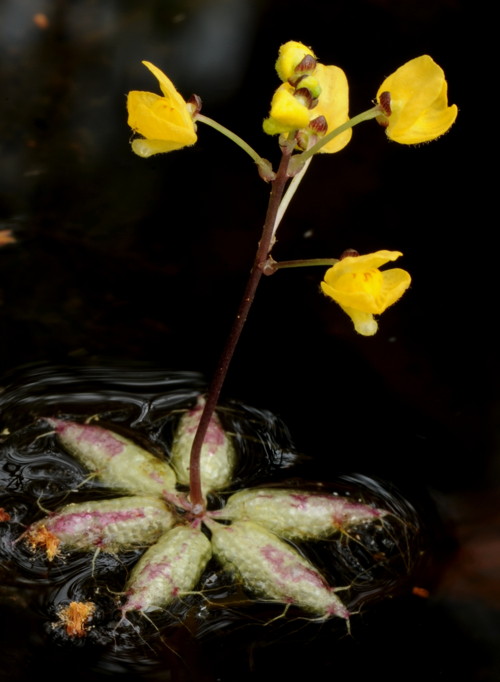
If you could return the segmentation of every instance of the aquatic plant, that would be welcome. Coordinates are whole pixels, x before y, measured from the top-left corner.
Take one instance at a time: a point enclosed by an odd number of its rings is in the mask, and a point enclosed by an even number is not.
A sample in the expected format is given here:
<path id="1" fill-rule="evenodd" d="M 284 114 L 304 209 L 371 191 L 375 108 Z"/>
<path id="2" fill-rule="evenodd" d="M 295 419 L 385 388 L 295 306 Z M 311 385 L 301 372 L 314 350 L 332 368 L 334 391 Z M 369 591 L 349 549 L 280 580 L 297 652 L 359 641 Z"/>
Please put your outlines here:
<path id="1" fill-rule="evenodd" d="M 213 127 L 235 143 L 255 161 L 260 175 L 271 187 L 268 207 L 250 276 L 231 330 L 208 390 L 197 393 L 196 402 L 184 410 L 167 451 L 157 455 L 152 441 L 139 444 L 111 428 L 66 415 L 50 414 L 41 419 L 42 436 L 54 435 L 62 449 L 81 464 L 115 498 L 68 503 L 32 522 L 16 540 L 35 553 L 43 552 L 48 565 L 70 552 L 118 554 L 144 548 L 115 602 L 123 622 L 134 612 L 143 614 L 168 608 L 194 592 L 202 593 L 199 582 L 213 558 L 233 582 L 242 585 L 255 601 L 270 602 L 302 610 L 308 617 L 322 621 L 336 617 L 348 623 L 355 610 L 343 601 L 340 591 L 351 587 L 347 584 L 334 585 L 302 548 L 302 542 L 320 542 L 337 535 L 362 537 L 383 532 L 390 516 L 407 532 L 409 521 L 391 508 L 322 489 L 320 484 L 296 486 L 286 483 L 252 486 L 234 476 L 240 454 L 238 444 L 219 419 L 221 392 L 260 280 L 285 268 L 328 267 L 319 288 L 349 315 L 358 334 L 373 336 L 379 327 L 375 318 L 400 299 L 412 281 L 405 269 L 380 267 L 403 256 L 399 251 L 380 250 L 363 256 L 350 249 L 339 257 L 277 262 L 272 255 L 278 227 L 315 154 L 338 153 L 350 142 L 353 127 L 372 118 L 382 125 L 390 139 L 401 144 L 416 144 L 437 138 L 449 129 L 457 116 L 457 106 L 447 106 L 447 85 L 442 71 L 428 55 L 410 61 L 382 82 L 375 105 L 350 119 L 348 113 L 348 82 L 342 68 L 320 64 L 311 48 L 293 41 L 281 46 L 275 68 L 281 82 L 271 100 L 269 116 L 263 122 L 264 133 L 278 136 L 281 159 L 276 170 L 238 135 L 201 113 L 202 101 L 197 95 L 186 101 L 161 69 L 148 62 L 143 62 L 158 81 L 162 95 L 132 90 L 128 97 L 128 122 L 134 133 L 131 150 L 143 159 L 196 144 L 200 122 Z M 72 601 L 59 613 L 57 627 L 65 627 L 68 636 L 83 638 L 96 612 L 92 601 Z M 372 564 L 384 563 L 387 557 L 374 551 Z M 2 509 L 1 523 L 11 522 L 10 509 Z"/>
<path id="2" fill-rule="evenodd" d="M 322 289 L 346 311 L 353 321 L 357 332 L 366 336 L 373 336 L 379 328 L 372 315 L 381 313 L 400 298 L 411 283 L 410 274 L 400 269 L 379 273 L 378 265 L 401 256 L 400 252 L 381 251 L 361 257 L 360 265 L 355 265 L 356 251 L 345 252 L 346 263 L 336 267 L 338 259 L 321 259 L 278 262 L 271 256 L 278 226 L 314 155 L 323 152 L 338 152 L 349 142 L 353 126 L 374 118 L 387 129 L 387 135 L 396 142 L 416 144 L 434 139 L 447 131 L 457 118 L 457 107 L 447 105 L 447 86 L 442 69 L 427 55 L 410 61 L 385 80 L 379 90 L 377 104 L 352 118 L 348 118 L 348 85 L 344 72 L 336 66 L 325 66 L 319 63 L 312 49 L 296 41 L 290 41 L 280 47 L 276 67 L 277 74 L 283 82 L 273 96 L 270 115 L 263 123 L 264 132 L 272 135 L 279 134 L 281 161 L 275 173 L 268 161 L 264 159 L 237 135 L 201 113 L 201 99 L 196 95 L 192 100 L 196 104 L 192 112 L 193 120 L 212 126 L 241 147 L 255 161 L 264 180 L 272 184 L 267 212 L 251 273 L 233 326 L 208 393 L 205 405 L 193 443 L 190 464 L 190 498 L 193 506 L 203 508 L 199 469 L 201 448 L 234 352 L 262 275 L 270 275 L 283 268 L 310 266 L 332 266 L 326 274 Z M 179 95 L 174 106 L 162 110 L 166 123 L 186 112 L 186 103 Z M 133 105 L 132 128 L 137 132 L 150 121 L 150 110 L 138 115 Z M 181 139 L 168 133 L 167 139 L 176 145 Z M 154 70 L 164 92 L 162 71 Z"/>

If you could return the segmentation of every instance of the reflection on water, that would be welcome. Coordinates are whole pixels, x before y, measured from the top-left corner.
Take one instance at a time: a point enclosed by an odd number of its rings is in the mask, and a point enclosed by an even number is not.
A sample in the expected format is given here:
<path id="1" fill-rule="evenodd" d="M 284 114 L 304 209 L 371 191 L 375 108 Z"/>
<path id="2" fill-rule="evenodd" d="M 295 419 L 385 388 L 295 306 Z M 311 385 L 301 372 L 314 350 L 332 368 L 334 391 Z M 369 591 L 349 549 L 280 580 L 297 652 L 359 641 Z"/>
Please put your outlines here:
<path id="1" fill-rule="evenodd" d="M 306 642 L 325 635 L 343 640 L 347 634 L 344 621 L 316 622 L 295 606 L 284 612 L 283 605 L 256 600 L 239 585 L 233 584 L 213 560 L 207 566 L 197 592 L 182 598 L 158 615 L 130 614 L 124 622 L 118 607 L 128 572 L 144 550 L 96 555 L 70 552 L 50 563 L 42 552 L 34 553 L 19 539 L 27 525 L 65 503 L 113 496 L 113 492 L 89 476 L 87 471 L 63 451 L 43 418 L 53 416 L 79 421 L 98 414 L 102 423 L 113 425 L 168 459 L 175 427 L 180 415 L 206 387 L 202 377 L 194 373 L 157 371 L 142 367 L 133 369 L 93 368 L 70 369 L 43 366 L 14 374 L 5 381 L 1 402 L 3 437 L 0 455 L 0 505 L 11 518 L 1 525 L 2 607 L 9 618 L 12 609 L 28 630 L 29 649 L 46 659 L 46 666 L 59 666 L 69 652 L 85 653 L 85 662 L 75 674 L 134 674 L 136 679 L 186 679 L 210 651 L 220 649 L 228 639 L 242 657 L 248 657 L 250 642 L 265 639 L 269 646 L 299 637 Z M 412 505 L 387 483 L 360 475 L 340 475 L 337 480 L 318 482 L 307 480 L 307 460 L 295 452 L 288 428 L 267 411 L 228 401 L 218 411 L 227 431 L 233 435 L 238 457 L 232 491 L 244 486 L 282 484 L 300 489 L 337 493 L 385 509 L 389 515 L 371 524 L 358 526 L 352 535 L 342 533 L 320 542 L 300 544 L 300 551 L 314 561 L 331 584 L 344 587 L 342 599 L 352 613 L 364 612 L 391 596 L 409 593 L 428 549 L 427 529 Z M 72 601 L 96 603 L 92 626 L 84 638 L 68 637 L 58 615 L 61 608 Z M 206 679 L 227 679 L 217 655 Z M 229 490 L 211 500 L 212 506 L 222 506 Z M 355 614 L 351 627 L 357 628 Z"/>

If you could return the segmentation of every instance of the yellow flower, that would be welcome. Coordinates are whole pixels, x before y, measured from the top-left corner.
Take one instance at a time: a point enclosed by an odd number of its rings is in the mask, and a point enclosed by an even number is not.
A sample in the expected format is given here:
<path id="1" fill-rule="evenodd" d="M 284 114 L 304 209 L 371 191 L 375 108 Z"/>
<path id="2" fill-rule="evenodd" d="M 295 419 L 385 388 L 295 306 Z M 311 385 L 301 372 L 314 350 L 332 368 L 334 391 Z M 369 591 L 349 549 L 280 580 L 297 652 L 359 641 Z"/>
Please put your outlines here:
<path id="1" fill-rule="evenodd" d="M 319 134 L 324 135 L 348 121 L 348 83 L 344 72 L 337 66 L 328 66 L 317 63 L 313 52 L 301 43 L 290 41 L 281 47 L 276 65 L 276 69 L 280 78 L 285 82 L 276 90 L 271 103 L 270 115 L 263 123 L 264 132 L 271 135 L 286 134 L 300 130 L 306 140 L 311 136 L 318 135 L 318 127 L 311 123 L 323 116 L 327 124 Z M 345 147 L 351 138 L 352 133 L 350 129 L 332 139 L 321 149 L 321 153 L 333 153 Z"/>
<path id="2" fill-rule="evenodd" d="M 284 133 L 305 128 L 309 125 L 310 115 L 309 109 L 299 98 L 295 97 L 295 88 L 287 83 L 283 83 L 276 91 L 272 99 L 271 104 L 270 117 L 264 121 L 263 127 L 266 133 L 272 135 Z"/>
<path id="3" fill-rule="evenodd" d="M 330 132 L 344 123 L 348 120 L 349 94 L 347 77 L 342 69 L 333 65 L 326 66 L 318 63 L 314 74 L 318 79 L 321 86 L 321 94 L 317 105 L 311 112 L 311 119 L 321 116 L 325 117 L 328 127 L 325 133 Z M 320 153 L 334 153 L 344 148 L 350 140 L 352 135 L 352 128 L 349 129 L 338 135 L 320 149 Z"/>
<path id="4" fill-rule="evenodd" d="M 299 64 L 303 61 L 304 57 L 308 56 L 315 60 L 315 56 L 311 49 L 299 42 L 293 41 L 289 41 L 279 48 L 279 55 L 275 67 L 279 77 L 284 82 L 292 79 L 296 74 L 295 70 Z"/>
<path id="5" fill-rule="evenodd" d="M 456 105 L 448 106 L 447 95 L 447 83 L 442 69 L 426 54 L 406 63 L 384 80 L 377 93 L 377 101 L 386 111 L 377 118 L 378 122 L 385 126 L 388 137 L 396 142 L 404 144 L 414 144 L 432 140 L 445 133 L 455 121 L 458 111 Z"/>
<path id="6" fill-rule="evenodd" d="M 132 145 L 133 151 L 140 156 L 146 158 L 155 154 L 172 151 L 195 143 L 197 139 L 195 125 L 188 105 L 178 92 L 168 77 L 159 69 L 147 61 L 141 62 L 149 69 L 158 80 L 163 96 L 148 92 L 138 91 L 130 91 L 127 98 L 128 118 L 128 126 L 144 137 L 133 140 Z"/>
<path id="7" fill-rule="evenodd" d="M 399 299 L 411 283 L 411 276 L 404 270 L 396 268 L 380 272 L 379 268 L 388 262 L 393 261 L 401 256 L 402 252 L 382 250 L 374 253 L 358 256 L 348 256 L 343 258 L 327 271 L 321 286 L 323 292 L 337 302 L 341 307 L 351 318 L 358 333 L 369 337 L 377 332 L 378 325 L 373 316 L 380 314 Z"/>

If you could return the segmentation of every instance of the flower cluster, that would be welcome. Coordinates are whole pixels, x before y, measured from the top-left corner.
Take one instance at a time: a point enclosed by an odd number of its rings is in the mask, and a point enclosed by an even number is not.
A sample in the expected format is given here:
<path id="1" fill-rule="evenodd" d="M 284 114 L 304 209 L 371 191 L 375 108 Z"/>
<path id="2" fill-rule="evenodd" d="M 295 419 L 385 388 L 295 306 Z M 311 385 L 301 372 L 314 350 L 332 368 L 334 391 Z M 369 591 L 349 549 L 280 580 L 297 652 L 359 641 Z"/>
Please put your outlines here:
<path id="1" fill-rule="evenodd" d="M 270 114 L 264 122 L 264 131 L 271 135 L 302 131 L 298 141 L 300 148 L 306 148 L 304 140 L 319 135 L 323 135 L 349 121 L 348 83 L 344 71 L 336 66 L 326 66 L 318 62 L 312 50 L 299 42 L 290 41 L 280 47 L 275 69 L 282 82 L 272 98 Z M 385 127 L 389 138 L 402 144 L 416 144 L 435 139 L 448 131 L 456 119 L 458 110 L 456 105 L 447 105 L 447 84 L 443 70 L 427 54 L 409 61 L 384 80 L 377 93 L 377 121 Z M 141 91 L 131 91 L 127 97 L 128 123 L 134 132 L 142 136 L 132 141 L 133 152 L 144 157 L 193 145 L 197 140 L 195 121 L 198 107 L 185 101 L 165 74 L 150 62 L 142 62 L 158 80 L 163 96 Z M 352 130 L 348 128 L 323 146 L 319 152 L 334 152 L 344 148 L 351 138 Z"/>
<path id="2" fill-rule="evenodd" d="M 166 607 L 196 588 L 211 556 L 255 597 L 297 607 L 320 619 L 339 617 L 347 621 L 351 614 L 321 572 L 290 543 L 325 539 L 336 533 L 351 533 L 354 528 L 381 520 L 389 512 L 342 496 L 276 487 L 243 489 L 229 496 L 222 508 L 205 512 L 201 517 L 193 514 L 189 496 L 184 490 L 186 460 L 203 404 L 202 400 L 183 415 L 176 430 L 169 460 L 163 460 L 119 434 L 99 426 L 51 418 L 46 420 L 56 434 L 60 444 L 106 486 L 120 492 L 120 496 L 110 499 L 68 504 L 29 526 L 22 537 L 33 551 L 43 549 L 48 561 L 54 561 L 65 551 L 116 553 L 149 545 L 129 575 L 120 609 L 124 619 L 131 612 L 146 613 Z M 230 436 L 224 431 L 218 418 L 214 416 L 202 451 L 201 470 L 203 489 L 206 494 L 225 488 L 231 483 L 236 453 Z M 74 606 L 62 619 L 70 636 L 85 636 L 84 620 L 92 616 L 92 601 Z M 77 616 L 77 626 L 67 629 Z"/>
<path id="3" fill-rule="evenodd" d="M 375 107 L 349 119 L 348 80 L 340 67 L 319 63 L 312 49 L 299 42 L 289 41 L 280 47 L 275 67 L 281 83 L 272 97 L 269 117 L 264 120 L 263 129 L 268 135 L 279 135 L 281 144 L 300 152 L 292 155 L 285 172 L 299 181 L 289 185 L 291 198 L 313 154 L 336 152 L 344 148 L 351 138 L 353 125 L 375 118 L 385 128 L 388 139 L 407 145 L 430 141 L 447 132 L 457 117 L 457 105 L 448 105 L 447 86 L 443 70 L 427 54 L 410 60 L 385 79 L 378 90 Z M 205 116 L 201 116 L 199 98 L 192 105 L 185 102 L 165 75 L 149 62 L 144 62 L 159 82 L 164 97 L 143 92 L 131 92 L 128 98 L 129 126 L 143 137 L 132 140 L 133 151 L 144 157 L 193 144 L 196 140 L 195 120 L 208 123 L 232 139 L 251 155 L 265 181 L 275 181 L 276 175 L 268 163 L 237 136 Z M 348 256 L 328 270 L 321 285 L 323 292 L 337 302 L 352 319 L 357 332 L 368 337 L 376 333 L 378 326 L 374 318 L 399 299 L 410 284 L 410 275 L 400 268 L 379 272 L 380 266 L 400 256 L 399 252 L 380 251 L 360 257 Z M 274 218 L 275 226 L 266 238 L 270 251 L 263 256 L 269 260 L 278 222 Z M 289 198 L 285 195 L 278 210 L 286 210 Z"/>
<path id="4" fill-rule="evenodd" d="M 276 68 L 278 75 L 283 82 L 272 97 L 270 115 L 263 123 L 264 132 L 271 135 L 296 133 L 297 146 L 302 149 L 309 148 L 321 137 L 348 121 L 348 83 L 344 71 L 335 65 L 328 66 L 318 63 L 312 50 L 297 42 L 291 41 L 280 47 Z M 339 151 L 347 145 L 353 135 L 350 127 L 321 148 L 321 152 L 331 153 Z"/>

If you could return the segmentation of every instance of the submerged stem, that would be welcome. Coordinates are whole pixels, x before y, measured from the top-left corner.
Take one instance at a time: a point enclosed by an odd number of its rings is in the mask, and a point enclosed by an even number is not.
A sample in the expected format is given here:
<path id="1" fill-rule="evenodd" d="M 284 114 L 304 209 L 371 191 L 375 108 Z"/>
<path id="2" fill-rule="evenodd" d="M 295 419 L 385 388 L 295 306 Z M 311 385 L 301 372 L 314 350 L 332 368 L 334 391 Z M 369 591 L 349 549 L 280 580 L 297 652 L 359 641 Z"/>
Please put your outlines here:
<path id="1" fill-rule="evenodd" d="M 263 274 L 262 266 L 266 261 L 271 250 L 274 237 L 274 228 L 280 203 L 289 177 L 288 172 L 289 161 L 293 150 L 293 142 L 283 148 L 281 161 L 271 188 L 271 192 L 261 238 L 259 242 L 253 266 L 234 321 L 207 393 L 206 400 L 192 446 L 190 464 L 190 500 L 195 514 L 201 515 L 205 509 L 205 501 L 202 493 L 200 464 L 202 447 L 210 422 L 215 411 L 224 382 L 235 350 L 253 302 L 258 285 Z"/>

